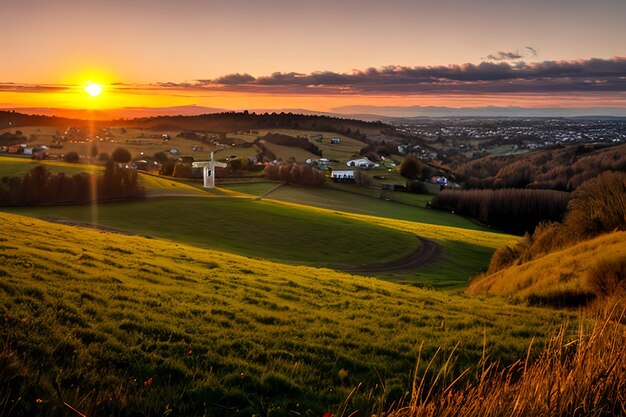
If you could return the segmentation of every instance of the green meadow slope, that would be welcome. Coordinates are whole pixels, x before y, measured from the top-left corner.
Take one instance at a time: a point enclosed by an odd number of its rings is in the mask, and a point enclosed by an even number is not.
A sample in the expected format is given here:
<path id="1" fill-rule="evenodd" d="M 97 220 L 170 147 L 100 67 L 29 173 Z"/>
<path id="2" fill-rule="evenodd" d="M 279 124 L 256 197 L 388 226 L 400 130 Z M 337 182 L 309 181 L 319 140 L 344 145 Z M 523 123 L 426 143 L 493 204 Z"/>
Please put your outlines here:
<path id="1" fill-rule="evenodd" d="M 326 411 L 335 412 L 353 388 L 362 383 L 347 408 L 364 412 L 388 405 L 410 387 L 411 373 L 420 352 L 429 359 L 439 346 L 447 351 L 459 341 L 459 362 L 447 370 L 445 379 L 466 366 L 476 364 L 484 353 L 507 364 L 524 355 L 531 339 L 542 341 L 565 318 L 562 312 L 508 305 L 498 300 L 482 300 L 415 288 L 323 269 L 274 263 L 191 246 L 185 244 L 49 223 L 27 217 L 2 213 L 0 219 L 0 310 L 2 314 L 0 348 L 0 410 L 3 415 L 73 415 L 70 406 L 91 417 L 118 415 L 319 415 Z"/>

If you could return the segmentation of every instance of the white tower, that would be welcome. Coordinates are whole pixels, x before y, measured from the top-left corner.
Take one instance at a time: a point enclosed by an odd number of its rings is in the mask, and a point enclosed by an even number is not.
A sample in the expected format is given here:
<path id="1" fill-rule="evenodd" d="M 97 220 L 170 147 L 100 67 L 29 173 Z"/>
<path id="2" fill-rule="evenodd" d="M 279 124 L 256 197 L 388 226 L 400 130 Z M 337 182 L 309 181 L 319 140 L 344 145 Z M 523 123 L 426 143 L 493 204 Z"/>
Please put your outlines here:
<path id="1" fill-rule="evenodd" d="M 203 168 L 203 174 L 204 188 L 215 188 L 215 168 L 220 167 L 225 168 L 228 164 L 216 161 L 215 162 L 214 156 L 214 152 L 211 152 L 210 157 L 210 161 L 201 161 L 193 162 L 192 167 L 197 168 Z"/>

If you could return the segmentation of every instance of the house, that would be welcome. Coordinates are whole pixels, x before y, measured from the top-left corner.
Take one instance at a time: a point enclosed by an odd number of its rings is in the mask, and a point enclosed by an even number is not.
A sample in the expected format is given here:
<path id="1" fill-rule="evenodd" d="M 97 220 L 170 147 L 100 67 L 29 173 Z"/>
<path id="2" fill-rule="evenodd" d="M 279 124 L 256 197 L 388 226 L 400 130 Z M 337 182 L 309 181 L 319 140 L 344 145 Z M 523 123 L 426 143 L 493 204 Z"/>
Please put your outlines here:
<path id="1" fill-rule="evenodd" d="M 331 138 L 330 141 L 331 144 L 339 144 L 341 143 L 341 139 L 339 138 Z"/>
<path id="2" fill-rule="evenodd" d="M 355 174 L 353 170 L 333 170 L 331 174 L 331 179 L 334 181 L 354 181 L 355 177 Z"/>
<path id="3" fill-rule="evenodd" d="M 365 169 L 378 168 L 380 165 L 369 160 L 369 159 L 365 158 L 361 158 L 359 159 L 351 160 L 346 163 L 347 166 L 352 167 L 364 168 Z"/>

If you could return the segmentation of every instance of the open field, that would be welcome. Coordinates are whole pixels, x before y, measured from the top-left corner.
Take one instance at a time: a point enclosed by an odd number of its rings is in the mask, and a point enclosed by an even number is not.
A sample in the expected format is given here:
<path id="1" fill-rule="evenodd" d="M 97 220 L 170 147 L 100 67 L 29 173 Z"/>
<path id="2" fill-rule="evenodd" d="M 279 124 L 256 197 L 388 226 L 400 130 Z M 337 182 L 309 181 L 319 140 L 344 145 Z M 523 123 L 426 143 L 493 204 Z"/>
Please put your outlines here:
<path id="1" fill-rule="evenodd" d="M 91 206 L 39 207 L 11 209 L 12 212 L 43 218 L 59 219 L 101 225 L 235 253 L 246 256 L 266 258 L 294 263 L 331 266 L 368 264 L 374 260 L 383 262 L 400 258 L 416 249 L 418 242 L 412 234 L 387 228 L 383 226 L 373 226 L 359 220 L 353 220 L 327 213 L 276 203 L 234 198 L 186 198 L 157 199 L 100 205 L 97 209 L 97 219 L 92 219 Z"/>
<path id="2" fill-rule="evenodd" d="M 237 182 L 221 183 L 219 188 L 223 188 L 242 193 L 244 193 L 256 196 L 260 196 L 270 190 L 278 184 L 282 183 L 278 181 L 264 180 L 252 182 L 247 181 L 245 182 Z"/>
<path id="3" fill-rule="evenodd" d="M 381 194 L 379 190 L 366 190 L 372 192 L 371 196 L 363 195 L 352 192 L 341 191 L 330 188 L 307 187 L 292 185 L 286 185 L 272 192 L 267 198 L 283 201 L 342 211 L 423 223 L 451 226 L 474 230 L 488 230 L 463 217 L 454 215 L 440 210 L 428 209 L 420 203 L 430 197 L 419 196 L 414 198 L 401 196 L 398 199 L 403 199 L 411 204 L 402 204 L 377 198 Z"/>
<path id="4" fill-rule="evenodd" d="M 264 142 L 264 145 L 279 159 L 285 161 L 293 157 L 297 162 L 303 162 L 309 159 L 315 160 L 319 158 L 319 156 L 298 147 L 280 145 L 272 143 Z"/>
<path id="5" fill-rule="evenodd" d="M 443 383 L 450 382 L 464 367 L 477 365 L 483 354 L 507 364 L 524 356 L 532 338 L 534 353 L 568 314 L 562 312 L 508 305 L 497 299 L 482 300 L 414 288 L 327 270 L 278 264 L 199 248 L 179 243 L 66 226 L 15 215 L 0 214 L 0 222 L 11 227 L 0 228 L 0 310 L 3 315 L 0 357 L 4 365 L 0 370 L 1 406 L 11 415 L 61 415 L 68 411 L 63 401 L 89 416 L 132 415 L 241 415 L 296 414 L 314 416 L 336 411 L 355 386 L 362 384 L 351 400 L 349 410 L 374 411 L 386 409 L 409 389 L 417 357 L 430 358 L 439 346 L 447 353 L 459 341 L 458 362 L 446 370 Z M 443 365 L 436 360 L 435 369 Z"/>

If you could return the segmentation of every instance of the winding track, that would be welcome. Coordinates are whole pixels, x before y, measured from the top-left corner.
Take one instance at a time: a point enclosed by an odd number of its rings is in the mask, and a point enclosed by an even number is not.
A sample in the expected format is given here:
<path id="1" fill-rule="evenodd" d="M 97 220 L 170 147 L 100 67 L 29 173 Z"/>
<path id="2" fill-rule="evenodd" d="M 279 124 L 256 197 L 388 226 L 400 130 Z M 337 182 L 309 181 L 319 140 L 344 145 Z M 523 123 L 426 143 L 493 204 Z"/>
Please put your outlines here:
<path id="1" fill-rule="evenodd" d="M 388 272 L 411 269 L 422 266 L 438 258 L 440 254 L 441 250 L 440 246 L 432 240 L 417 236 L 421 243 L 420 247 L 405 257 L 397 260 L 383 263 L 337 268 L 343 271 L 355 273 L 373 273 Z"/>

